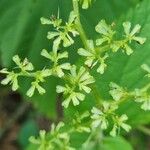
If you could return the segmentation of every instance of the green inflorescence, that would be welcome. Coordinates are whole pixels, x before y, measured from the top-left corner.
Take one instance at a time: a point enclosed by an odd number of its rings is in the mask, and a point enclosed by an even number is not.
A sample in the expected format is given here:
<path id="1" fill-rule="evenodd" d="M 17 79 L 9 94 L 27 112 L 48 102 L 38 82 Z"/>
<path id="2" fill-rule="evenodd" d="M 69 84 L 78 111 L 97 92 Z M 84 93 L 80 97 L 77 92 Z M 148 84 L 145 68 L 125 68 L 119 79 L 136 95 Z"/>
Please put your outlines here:
<path id="1" fill-rule="evenodd" d="M 113 25 L 108 25 L 105 20 L 102 20 L 96 25 L 95 30 L 99 36 L 97 39 L 88 39 L 85 34 L 82 26 L 80 20 L 79 8 L 78 6 L 80 3 L 83 9 L 87 9 L 92 4 L 92 0 L 73 0 L 73 6 L 74 10 L 70 12 L 68 22 L 63 23 L 63 20 L 58 17 L 45 18 L 41 17 L 41 23 L 44 25 L 49 25 L 53 27 L 53 30 L 48 32 L 47 37 L 49 40 L 53 40 L 52 52 L 45 49 L 41 50 L 41 55 L 50 61 L 50 67 L 45 67 L 41 70 L 35 71 L 33 64 L 26 58 L 22 61 L 17 54 L 13 59 L 16 66 L 11 72 L 6 68 L 2 69 L 0 73 L 6 74 L 6 78 L 1 81 L 2 85 L 12 84 L 12 90 L 15 91 L 19 89 L 19 83 L 18 79 L 21 77 L 28 77 L 32 79 L 31 86 L 26 93 L 27 96 L 32 97 L 37 89 L 40 95 L 46 93 L 46 91 L 42 85 L 46 81 L 47 77 L 51 76 L 60 78 L 64 84 L 62 85 L 57 85 L 56 92 L 63 94 L 63 100 L 62 104 L 66 109 L 72 105 L 75 106 L 80 105 L 87 95 L 94 90 L 93 86 L 97 79 L 91 75 L 91 70 L 95 71 L 99 75 L 104 74 L 107 67 L 107 60 L 109 60 L 109 53 L 116 52 L 120 50 L 127 55 L 131 55 L 134 51 L 131 47 L 131 42 L 137 42 L 142 45 L 147 39 L 137 35 L 142 27 L 138 24 L 131 28 L 131 22 L 123 22 L 123 34 L 120 39 L 116 38 L 117 31 L 114 30 Z M 60 122 L 56 125 L 52 124 L 50 132 L 40 131 L 38 138 L 32 137 L 29 139 L 33 144 L 37 145 L 39 150 L 51 150 L 55 149 L 62 150 L 76 150 L 71 146 L 70 139 L 70 135 L 74 132 L 85 132 L 91 135 L 88 137 L 96 136 L 96 132 L 103 132 L 107 131 L 113 137 L 118 135 L 123 128 L 128 133 L 132 127 L 127 124 L 128 116 L 125 114 L 119 115 L 117 112 L 120 104 L 128 99 L 132 99 L 136 102 L 141 104 L 141 109 L 145 110 L 150 110 L 150 96 L 149 92 L 150 86 L 150 82 L 141 89 L 136 88 L 135 90 L 131 91 L 118 85 L 118 84 L 111 82 L 109 94 L 110 94 L 113 100 L 104 100 L 100 103 L 96 103 L 92 109 L 81 114 L 78 112 L 70 118 L 68 126 L 65 122 Z M 62 49 L 70 46 L 75 43 L 74 37 L 80 36 L 84 47 L 78 49 L 77 52 L 79 56 L 84 58 L 84 63 L 79 67 L 76 65 L 64 61 L 68 59 L 68 52 Z M 146 77 L 150 77 L 150 67 L 145 64 L 141 67 L 147 73 Z M 85 146 L 93 138 L 89 138 L 83 145 Z"/>

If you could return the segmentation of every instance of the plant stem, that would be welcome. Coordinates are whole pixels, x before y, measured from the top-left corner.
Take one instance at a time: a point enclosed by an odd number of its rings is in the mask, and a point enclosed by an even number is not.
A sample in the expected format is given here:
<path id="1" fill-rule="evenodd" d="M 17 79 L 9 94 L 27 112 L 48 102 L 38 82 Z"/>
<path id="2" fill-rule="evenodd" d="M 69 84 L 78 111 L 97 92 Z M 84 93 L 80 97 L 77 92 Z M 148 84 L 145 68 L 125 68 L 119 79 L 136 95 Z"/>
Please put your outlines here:
<path id="1" fill-rule="evenodd" d="M 87 36 L 83 28 L 80 20 L 80 16 L 79 9 L 78 0 L 72 0 L 73 5 L 73 9 L 77 17 L 75 23 L 75 25 L 78 31 L 83 44 L 85 48 L 85 49 L 89 50 L 90 48 L 87 42 L 88 40 Z M 101 101 L 103 101 L 100 96 L 98 91 L 95 86 L 92 86 L 93 93 L 96 100 L 96 105 L 99 105 L 97 106 L 101 105 Z"/>
<path id="2" fill-rule="evenodd" d="M 77 16 L 75 24 L 78 31 L 80 35 L 80 37 L 84 45 L 85 49 L 89 49 L 89 47 L 87 43 L 88 38 L 87 37 L 81 23 L 80 18 L 79 8 L 78 4 L 78 0 L 73 0 L 73 7 L 74 11 Z"/>
<path id="3" fill-rule="evenodd" d="M 95 98 L 95 102 L 97 106 L 101 106 L 103 101 L 104 101 L 101 97 L 96 87 L 97 86 L 92 85 L 94 86 L 91 86 L 91 87 L 93 91 L 92 91 Z"/>

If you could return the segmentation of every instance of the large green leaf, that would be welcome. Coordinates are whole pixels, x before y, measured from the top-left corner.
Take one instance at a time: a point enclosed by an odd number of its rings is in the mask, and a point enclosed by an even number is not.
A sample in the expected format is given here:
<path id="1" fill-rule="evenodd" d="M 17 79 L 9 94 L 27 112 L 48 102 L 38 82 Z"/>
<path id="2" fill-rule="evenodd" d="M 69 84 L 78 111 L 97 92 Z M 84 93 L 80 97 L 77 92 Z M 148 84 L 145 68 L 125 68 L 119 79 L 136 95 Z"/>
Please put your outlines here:
<path id="1" fill-rule="evenodd" d="M 114 137 L 116 138 L 110 137 L 104 137 L 99 143 L 95 144 L 94 142 L 94 145 L 91 141 L 90 145 L 89 143 L 87 147 L 83 148 L 84 147 L 80 148 L 78 147 L 84 142 L 86 138 L 86 134 L 84 135 L 75 135 L 77 136 L 72 139 L 73 143 L 73 144 L 77 149 L 82 150 L 133 150 L 133 149 L 130 143 L 127 141 L 122 137 Z"/>
<path id="2" fill-rule="evenodd" d="M 101 147 L 101 150 L 133 150 L 132 146 L 129 144 L 131 143 L 129 143 L 124 139 L 120 137 L 114 137 L 116 138 L 109 137 L 108 138 L 104 138 L 103 143 Z"/>
<path id="3" fill-rule="evenodd" d="M 72 145 L 74 145 L 77 149 L 82 150 L 133 150 L 133 149 L 130 143 L 123 138 L 124 137 L 119 137 L 119 136 L 114 138 L 112 137 L 105 137 L 100 141 L 102 142 L 95 144 L 91 143 L 87 146 L 89 147 L 82 148 L 84 147 L 81 148 L 81 143 L 82 145 L 87 137 L 86 136 L 88 135 L 84 134 L 86 135 L 81 134 L 83 135 L 79 134 L 80 135 L 75 134 L 77 135 L 73 137 L 72 141 Z"/>

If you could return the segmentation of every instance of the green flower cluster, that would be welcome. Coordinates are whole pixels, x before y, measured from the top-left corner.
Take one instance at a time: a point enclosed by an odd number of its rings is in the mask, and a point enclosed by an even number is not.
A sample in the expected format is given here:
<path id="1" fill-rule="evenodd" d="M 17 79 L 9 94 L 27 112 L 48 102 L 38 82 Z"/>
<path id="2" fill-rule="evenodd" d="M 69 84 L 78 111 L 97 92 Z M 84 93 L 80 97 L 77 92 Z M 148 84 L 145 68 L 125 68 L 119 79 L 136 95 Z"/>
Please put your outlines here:
<path id="1" fill-rule="evenodd" d="M 127 96 L 128 95 L 128 91 L 127 93 L 126 90 L 119 86 L 115 83 L 111 82 L 109 86 L 110 86 L 110 90 L 109 93 L 112 97 L 114 100 L 118 101 L 123 98 Z"/>
<path id="2" fill-rule="evenodd" d="M 131 126 L 129 126 L 129 125 L 125 123 L 128 119 L 127 115 L 124 114 L 120 116 L 121 117 L 116 116 L 113 118 L 114 122 L 113 128 L 111 132 L 110 131 L 110 135 L 114 137 L 118 134 L 119 136 L 120 128 L 122 128 L 127 132 L 129 132 L 131 130 Z"/>
<path id="3" fill-rule="evenodd" d="M 118 108 L 118 107 L 119 106 L 114 103 L 104 102 L 101 109 L 99 109 L 95 107 L 94 106 L 92 110 L 91 111 L 92 113 L 91 118 L 93 119 L 92 124 L 92 129 L 94 129 L 94 130 L 99 127 L 100 127 L 100 129 L 104 130 L 108 129 L 109 125 L 113 123 L 113 128 L 110 132 L 111 137 L 112 136 L 116 136 L 117 134 L 120 130 L 120 128 L 122 128 L 128 132 L 131 128 L 130 126 L 125 123 L 125 122 L 128 118 L 125 114 L 119 117 L 115 112 Z"/>
<path id="4" fill-rule="evenodd" d="M 22 76 L 29 77 L 33 78 L 35 80 L 31 82 L 31 86 L 27 92 L 27 96 L 32 97 L 35 92 L 36 88 L 39 93 L 39 94 L 43 94 L 46 92 L 44 88 L 40 85 L 41 83 L 45 82 L 45 78 L 51 76 L 51 75 L 60 77 L 61 78 L 65 75 L 64 70 L 69 70 L 71 67 L 70 63 L 64 63 L 60 64 L 59 61 L 63 59 L 68 57 L 68 53 L 67 52 L 59 53 L 57 51 L 53 50 L 53 51 L 49 53 L 46 49 L 42 50 L 41 55 L 49 59 L 52 65 L 47 69 L 45 68 L 39 71 L 35 71 L 34 73 L 34 68 L 32 64 L 33 63 L 30 63 L 26 57 L 23 61 L 22 63 L 21 60 L 18 55 L 14 56 L 13 59 L 17 66 L 13 69 L 16 71 L 11 71 L 9 72 L 7 68 L 2 69 L 0 72 L 7 75 L 6 78 L 1 81 L 1 82 L 3 85 L 12 84 L 12 90 L 15 91 L 19 88 L 18 81 L 18 77 Z"/>
<path id="5" fill-rule="evenodd" d="M 75 114 L 75 116 L 71 122 L 71 129 L 72 131 L 81 132 L 79 133 L 85 132 L 90 133 L 91 131 L 90 127 L 88 126 L 88 122 L 84 120 L 86 120 L 86 118 L 89 122 L 90 113 L 87 111 L 81 114 L 78 112 Z"/>
<path id="6" fill-rule="evenodd" d="M 140 32 L 141 26 L 139 24 L 135 25 L 133 29 L 131 31 L 131 23 L 129 22 L 124 22 L 123 24 L 125 35 L 125 39 L 118 41 L 114 41 L 111 45 L 112 51 L 115 52 L 119 50 L 120 49 L 121 49 L 126 52 L 127 55 L 131 55 L 133 52 L 132 48 L 128 45 L 133 41 L 135 41 L 139 43 L 140 44 L 144 44 L 146 40 L 146 38 L 141 37 L 135 35 Z"/>
<path id="7" fill-rule="evenodd" d="M 64 100 L 62 104 L 66 109 L 68 107 L 70 102 L 72 101 L 74 106 L 79 105 L 80 101 L 83 101 L 85 98 L 85 94 L 83 93 L 90 93 L 91 89 L 89 86 L 91 84 L 95 82 L 95 80 L 94 79 L 84 67 L 80 67 L 79 71 L 77 73 L 77 67 L 74 65 L 73 65 L 70 70 L 70 72 L 66 77 L 66 82 L 65 86 L 58 85 L 56 88 L 57 93 L 63 93 L 65 99 Z"/>
<path id="8" fill-rule="evenodd" d="M 75 148 L 71 147 L 70 144 L 70 137 L 68 133 L 66 132 L 61 131 L 63 130 L 64 124 L 63 122 L 59 122 L 57 126 L 54 124 L 51 125 L 51 129 L 50 132 L 46 133 L 46 131 L 42 130 L 40 131 L 39 136 L 38 138 L 32 137 L 30 137 L 29 141 L 36 145 L 38 145 L 38 149 L 36 150 L 63 150 L 61 149 L 66 150 L 75 150 Z"/>
<path id="9" fill-rule="evenodd" d="M 94 46 L 94 42 L 92 40 L 88 40 L 87 42 L 89 49 L 89 51 L 82 48 L 78 49 L 78 54 L 82 56 L 86 57 L 85 65 L 86 65 L 91 68 L 92 68 L 99 63 L 99 67 L 97 68 L 97 72 L 101 74 L 103 74 L 105 69 L 107 66 L 105 62 L 105 61 L 108 57 L 108 56 L 107 52 L 102 58 L 97 52 Z"/>
<path id="10" fill-rule="evenodd" d="M 130 47 L 129 44 L 133 41 L 135 41 L 139 43 L 139 44 L 143 44 L 146 40 L 146 38 L 141 38 L 143 37 L 136 36 L 136 33 L 139 33 L 141 27 L 138 23 L 130 32 L 131 27 L 131 23 L 129 22 L 124 22 L 123 25 L 125 34 L 124 39 L 120 40 L 115 40 L 115 37 L 116 31 L 114 31 L 112 25 L 108 25 L 105 20 L 101 20 L 95 28 L 96 32 L 97 32 L 102 35 L 101 36 L 100 38 L 96 39 L 95 43 L 95 45 L 93 40 L 89 40 L 87 41 L 87 45 L 88 49 L 81 48 L 78 50 L 78 54 L 82 56 L 86 57 L 85 65 L 86 65 L 91 68 L 92 68 L 96 65 L 99 64 L 99 67 L 97 68 L 97 72 L 101 74 L 103 74 L 107 65 L 105 62 L 108 57 L 109 57 L 107 53 L 108 50 L 113 50 L 111 51 L 116 52 L 120 49 L 126 52 L 127 55 L 129 55 L 133 53 L 133 51 Z"/>
<path id="11" fill-rule="evenodd" d="M 135 96 L 135 101 L 141 103 L 142 103 L 141 108 L 142 109 L 146 111 L 146 110 L 150 110 L 150 95 L 147 90 L 143 89 L 135 89 L 135 94 L 134 92 Z"/>
<path id="12" fill-rule="evenodd" d="M 114 83 L 111 83 L 110 85 L 110 89 L 111 88 L 109 92 L 111 96 L 112 96 L 114 100 L 118 102 L 120 101 L 120 102 L 125 99 L 128 99 L 129 97 L 133 99 L 135 102 L 142 103 L 141 108 L 142 109 L 146 111 L 146 110 L 150 110 L 150 93 L 149 95 L 150 84 L 148 84 L 144 87 L 140 89 L 135 88 L 137 89 L 133 90 L 135 91 L 129 92 L 123 88 L 118 85 Z M 142 68 L 146 70 L 150 68 L 146 65 L 142 65 Z M 148 74 L 147 76 L 149 76 Z"/>
<path id="13" fill-rule="evenodd" d="M 17 66 L 15 69 L 19 69 L 20 71 L 18 72 L 10 71 L 9 72 L 7 68 L 2 69 L 0 72 L 1 73 L 8 75 L 6 77 L 6 78 L 1 81 L 1 84 L 6 85 L 10 83 L 12 86 L 12 90 L 15 91 L 19 88 L 18 81 L 18 77 L 24 75 L 24 74 L 26 75 L 30 74 L 30 70 L 31 72 L 34 68 L 32 64 L 33 63 L 30 63 L 26 57 L 23 61 L 22 63 L 18 55 L 15 55 L 13 58 L 13 60 Z"/>
<path id="14" fill-rule="evenodd" d="M 57 51 L 53 50 L 52 52 L 48 53 L 48 51 L 44 49 L 43 49 L 41 53 L 41 55 L 48 59 L 53 63 L 52 66 L 52 67 L 49 71 L 52 75 L 57 76 L 61 78 L 65 75 L 64 70 L 70 70 L 71 66 L 70 63 L 66 63 L 60 64 L 59 61 L 61 61 L 63 59 L 68 58 L 68 52 L 64 51 L 66 52 L 58 53 Z"/>
<path id="15" fill-rule="evenodd" d="M 133 41 L 143 44 L 147 39 L 137 35 L 142 27 L 139 24 L 135 25 L 132 30 L 130 22 L 123 22 L 124 35 L 118 40 L 116 40 L 116 31 L 114 31 L 114 25 L 108 25 L 105 20 L 101 20 L 95 28 L 95 29 L 99 36 L 95 40 L 87 38 L 81 24 L 78 4 L 82 4 L 82 9 L 87 9 L 91 4 L 93 0 L 73 0 L 73 6 L 74 10 L 70 13 L 68 21 L 64 23 L 59 17 L 51 16 L 51 18 L 41 18 L 41 23 L 45 25 L 50 25 L 54 27 L 54 30 L 48 32 L 47 36 L 48 40 L 53 40 L 52 52 L 45 49 L 41 50 L 41 55 L 50 61 L 49 66 L 45 67 L 38 71 L 34 71 L 34 66 L 27 59 L 21 60 L 18 55 L 14 56 L 13 60 L 16 65 L 13 71 L 10 71 L 6 68 L 2 69 L 0 73 L 6 74 L 6 78 L 1 81 L 2 85 L 12 84 L 12 90 L 15 91 L 19 88 L 19 77 L 28 77 L 32 78 L 31 85 L 26 93 L 27 96 L 32 97 L 37 90 L 39 94 L 43 94 L 46 92 L 42 84 L 46 82 L 46 78 L 52 76 L 59 78 L 64 82 L 62 84 L 56 86 L 56 92 L 59 94 L 63 94 L 63 100 L 62 105 L 67 109 L 72 102 L 74 106 L 79 105 L 92 90 L 94 97 L 97 101 L 91 110 L 91 112 L 85 111 L 87 112 L 81 114 L 76 112 L 71 119 L 68 126 L 62 122 L 60 122 L 56 125 L 52 123 L 51 129 L 47 134 L 46 131 L 41 131 L 38 138 L 33 137 L 29 138 L 32 143 L 38 146 L 37 150 L 76 150 L 70 144 L 70 136 L 72 132 L 86 133 L 90 135 L 85 145 L 91 140 L 95 132 L 100 131 L 109 130 L 111 127 L 110 134 L 111 136 L 115 136 L 119 134 L 121 128 L 128 132 L 132 128 L 125 122 L 129 119 L 126 114 L 118 114 L 117 111 L 121 102 L 125 101 L 127 99 L 132 99 L 136 102 L 142 103 L 141 108 L 145 110 L 150 110 L 150 96 L 149 92 L 150 88 L 150 84 L 148 84 L 144 87 L 140 89 L 136 89 L 131 92 L 111 81 L 109 94 L 112 96 L 113 100 L 105 100 L 97 94 L 98 90 L 94 91 L 95 90 L 92 85 L 97 80 L 89 72 L 96 66 L 96 71 L 100 74 L 104 73 L 107 66 L 106 62 L 109 56 L 108 53 L 115 52 L 121 50 L 128 55 L 132 55 L 133 51 L 130 45 Z M 78 49 L 77 53 L 85 58 L 84 64 L 79 67 L 63 61 L 68 59 L 68 51 L 61 51 L 61 47 L 65 47 L 66 49 L 75 42 L 73 37 L 80 35 L 84 47 Z M 150 67 L 145 64 L 141 66 L 147 73 L 146 77 L 150 77 Z M 98 100 L 102 100 L 102 103 Z"/>
<path id="16" fill-rule="evenodd" d="M 63 43 L 63 46 L 66 47 L 67 47 L 73 44 L 74 42 L 74 41 L 71 36 L 71 35 L 75 37 L 76 35 L 77 37 L 78 33 L 75 27 L 74 23 L 76 19 L 76 15 L 73 10 L 70 14 L 68 21 L 68 22 L 65 23 L 65 25 L 62 25 L 62 20 L 57 17 L 58 18 L 53 17 L 49 19 L 45 18 L 42 17 L 41 19 L 41 23 L 45 25 L 53 25 L 54 29 L 54 31 L 49 31 L 47 37 L 47 38 L 51 40 L 54 39 L 53 45 L 54 49 L 58 49 L 61 43 Z"/>
<path id="17" fill-rule="evenodd" d="M 115 37 L 116 31 L 113 30 L 113 26 L 112 25 L 108 25 L 105 20 L 101 20 L 96 27 L 96 31 L 102 35 L 101 38 L 97 39 L 96 41 L 96 45 L 99 46 L 103 45 L 104 44 L 108 44 L 110 49 L 114 52 L 116 52 L 120 49 L 124 51 L 127 55 L 131 55 L 133 52 L 133 51 L 129 45 L 132 41 L 135 41 L 139 43 L 140 44 L 144 44 L 146 40 L 146 38 L 141 37 L 135 35 L 140 32 L 141 26 L 139 24 L 135 25 L 133 29 L 131 31 L 131 23 L 129 22 L 124 22 L 123 24 L 124 32 L 125 34 L 124 39 L 119 40 L 115 40 Z"/>

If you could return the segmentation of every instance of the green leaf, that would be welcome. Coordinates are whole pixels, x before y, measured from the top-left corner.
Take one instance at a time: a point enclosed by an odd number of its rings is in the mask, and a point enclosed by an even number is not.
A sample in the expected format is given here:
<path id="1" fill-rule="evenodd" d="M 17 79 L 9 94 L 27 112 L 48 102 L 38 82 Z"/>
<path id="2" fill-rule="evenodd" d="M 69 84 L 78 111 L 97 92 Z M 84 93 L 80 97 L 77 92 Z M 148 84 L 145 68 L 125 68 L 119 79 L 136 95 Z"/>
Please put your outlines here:
<path id="1" fill-rule="evenodd" d="M 29 143 L 29 137 L 34 135 L 38 135 L 38 130 L 39 130 L 37 125 L 33 120 L 29 120 L 25 122 L 22 126 L 18 135 L 18 139 L 19 143 L 22 147 L 27 147 L 27 146 Z"/>
<path id="2" fill-rule="evenodd" d="M 103 150 L 133 150 L 132 145 L 131 147 L 130 143 L 127 142 L 124 138 L 120 137 L 114 137 L 116 138 L 109 137 L 105 137 L 107 138 L 104 138 L 101 148 Z"/>

